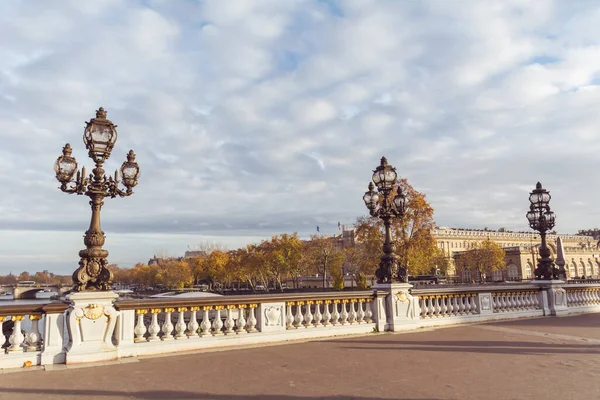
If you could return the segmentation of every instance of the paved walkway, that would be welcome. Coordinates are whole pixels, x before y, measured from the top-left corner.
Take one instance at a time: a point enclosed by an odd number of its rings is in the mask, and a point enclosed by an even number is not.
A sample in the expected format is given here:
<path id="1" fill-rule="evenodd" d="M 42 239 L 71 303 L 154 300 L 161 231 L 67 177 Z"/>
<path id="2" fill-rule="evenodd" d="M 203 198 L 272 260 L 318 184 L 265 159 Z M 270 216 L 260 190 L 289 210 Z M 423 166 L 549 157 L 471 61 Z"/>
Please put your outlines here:
<path id="1" fill-rule="evenodd" d="M 435 329 L 402 334 L 384 334 L 272 346 L 141 359 L 137 362 L 80 368 L 0 374 L 0 399 L 20 400 L 87 399 L 172 399 L 295 400 L 318 399 L 332 400 L 351 399 L 388 400 L 428 399 L 432 400 L 505 399 L 542 399 L 587 400 L 600 399 L 600 313 L 560 318 L 543 318 Z"/>

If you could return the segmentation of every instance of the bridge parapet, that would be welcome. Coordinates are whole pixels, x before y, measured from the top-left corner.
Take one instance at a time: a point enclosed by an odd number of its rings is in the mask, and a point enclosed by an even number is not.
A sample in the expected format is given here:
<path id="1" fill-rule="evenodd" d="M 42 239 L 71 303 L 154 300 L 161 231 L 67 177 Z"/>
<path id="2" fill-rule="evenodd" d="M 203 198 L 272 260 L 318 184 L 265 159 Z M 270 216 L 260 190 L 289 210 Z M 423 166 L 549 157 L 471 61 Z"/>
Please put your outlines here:
<path id="1" fill-rule="evenodd" d="M 0 325 L 4 327 L 5 354 L 0 354 L 0 368 L 21 367 L 26 362 L 40 365 L 94 361 L 103 355 L 98 351 L 100 342 L 109 347 L 115 358 L 230 346 L 315 338 L 389 330 L 396 331 L 425 327 L 501 319 L 536 317 L 585 312 L 600 312 L 600 284 L 586 283 L 541 282 L 504 285 L 476 285 L 453 287 L 441 285 L 417 289 L 405 284 L 378 285 L 374 291 L 218 296 L 198 298 L 155 298 L 140 300 L 114 300 L 118 295 L 105 292 L 83 292 L 67 296 L 71 303 L 55 302 L 47 304 L 0 306 Z M 91 342 L 86 339 L 95 336 L 80 333 L 95 327 L 101 329 Z M 80 335 L 71 337 L 68 332 Z"/>

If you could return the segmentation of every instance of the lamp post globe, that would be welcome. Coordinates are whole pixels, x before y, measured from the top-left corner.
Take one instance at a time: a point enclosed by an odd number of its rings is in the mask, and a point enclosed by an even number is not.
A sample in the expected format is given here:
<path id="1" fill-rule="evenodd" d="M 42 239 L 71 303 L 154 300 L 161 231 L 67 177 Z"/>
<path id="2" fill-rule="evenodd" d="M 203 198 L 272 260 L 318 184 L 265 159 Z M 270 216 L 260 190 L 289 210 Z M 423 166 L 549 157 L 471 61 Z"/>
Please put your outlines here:
<path id="1" fill-rule="evenodd" d="M 116 125 L 106 118 L 106 111 L 101 106 L 96 113 L 96 117 L 86 123 L 83 138 L 84 143 L 88 151 L 88 156 L 95 162 L 95 167 L 88 176 L 84 167 L 79 171 L 70 145 L 66 144 L 63 149 L 63 153 L 56 161 L 54 165 L 57 180 L 61 183 L 60 190 L 66 193 L 71 194 L 85 195 L 89 197 L 92 211 L 90 225 L 84 236 L 84 243 L 87 247 L 79 252 L 80 259 L 79 266 L 72 275 L 75 291 L 98 290 L 109 290 L 113 278 L 112 273 L 107 267 L 108 263 L 107 258 L 109 252 L 102 248 L 105 242 L 105 237 L 100 224 L 100 213 L 106 197 L 113 198 L 117 196 L 123 197 L 133 194 L 132 188 L 137 185 L 140 172 L 133 150 L 129 151 L 127 158 L 120 168 L 122 179 L 122 183 L 119 179 L 119 171 L 115 171 L 114 176 L 108 176 L 104 174 L 103 164 L 110 156 L 117 138 Z M 124 185 L 124 190 L 120 188 L 120 184 Z M 75 170 L 77 173 L 74 180 Z"/>
<path id="2" fill-rule="evenodd" d="M 363 200 L 372 217 L 379 217 L 383 221 L 385 229 L 385 237 L 383 245 L 383 254 L 381 258 L 380 264 L 376 272 L 377 283 L 408 282 L 407 268 L 400 266 L 394 254 L 394 249 L 391 237 L 391 222 L 393 218 L 400 218 L 404 215 L 406 198 L 398 184 L 396 169 L 389 165 L 386 158 L 382 157 L 379 166 L 373 171 L 372 182 L 369 183 L 368 190 L 363 196 Z M 396 188 L 396 195 L 392 198 L 393 188 Z"/>

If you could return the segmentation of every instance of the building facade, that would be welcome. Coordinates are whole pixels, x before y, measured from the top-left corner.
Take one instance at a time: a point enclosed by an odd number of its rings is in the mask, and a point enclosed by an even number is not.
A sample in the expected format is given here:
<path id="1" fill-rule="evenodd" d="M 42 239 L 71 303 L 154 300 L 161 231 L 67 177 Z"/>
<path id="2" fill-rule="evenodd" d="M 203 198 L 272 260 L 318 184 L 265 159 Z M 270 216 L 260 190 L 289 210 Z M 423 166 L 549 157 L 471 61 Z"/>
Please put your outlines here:
<path id="1" fill-rule="evenodd" d="M 498 281 L 529 279 L 534 277 L 533 275 L 539 256 L 540 234 L 533 232 L 517 232 L 504 230 L 468 229 L 441 227 L 437 227 L 432 231 L 439 247 L 450 262 L 448 276 L 454 276 L 463 281 L 480 280 L 476 272 L 470 270 L 468 266 L 458 265 L 456 261 L 458 254 L 473 248 L 475 244 L 488 239 L 499 245 L 506 252 L 505 261 L 506 268 L 502 270 L 491 272 L 487 275 L 487 280 Z M 557 247 L 557 240 L 559 236 L 563 244 L 565 267 L 568 279 L 572 279 L 583 276 L 596 278 L 600 277 L 600 251 L 597 240 L 593 236 L 581 234 L 574 235 L 560 234 L 547 234 L 547 241 L 552 257 L 556 261 Z"/>

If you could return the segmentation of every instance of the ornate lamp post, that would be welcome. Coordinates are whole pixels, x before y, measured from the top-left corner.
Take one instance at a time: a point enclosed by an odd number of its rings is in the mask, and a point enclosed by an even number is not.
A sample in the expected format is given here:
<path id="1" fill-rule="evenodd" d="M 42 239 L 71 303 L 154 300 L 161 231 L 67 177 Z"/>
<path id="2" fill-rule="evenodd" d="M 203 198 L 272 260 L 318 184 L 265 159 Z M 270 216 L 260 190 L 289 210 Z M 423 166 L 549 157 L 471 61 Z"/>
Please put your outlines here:
<path id="1" fill-rule="evenodd" d="M 555 216 L 548 205 L 551 197 L 548 191 L 542 188 L 541 182 L 538 182 L 535 189 L 531 192 L 529 197 L 530 203 L 530 211 L 527 212 L 526 216 L 529 222 L 530 227 L 540 233 L 541 239 L 540 257 L 538 260 L 538 265 L 534 273 L 537 280 L 550 280 L 559 278 L 559 270 L 554 266 L 554 262 L 550 256 L 550 252 L 547 246 L 546 237 L 546 232 L 552 229 L 555 224 Z"/>
<path id="2" fill-rule="evenodd" d="M 84 167 L 79 172 L 75 158 L 71 156 L 72 152 L 71 146 L 67 143 L 63 149 L 63 155 L 58 158 L 54 166 L 57 180 L 61 183 L 60 189 L 64 192 L 71 194 L 85 195 L 89 197 L 92 210 L 91 220 L 89 229 L 85 232 L 84 241 L 87 248 L 79 252 L 80 259 L 79 268 L 73 273 L 74 291 L 92 290 L 109 290 L 113 275 L 106 267 L 108 252 L 102 248 L 105 242 L 105 237 L 100 225 L 100 213 L 104 197 L 128 196 L 133 193 L 132 188 L 137 185 L 140 171 L 132 149 L 127 155 L 127 159 L 119 169 L 123 180 L 119 181 L 119 171 L 115 171 L 114 176 L 107 177 L 102 167 L 104 162 L 109 158 L 117 137 L 116 125 L 106 118 L 106 112 L 101 106 L 96 113 L 96 117 L 86 123 L 83 138 L 89 157 L 95 162 L 95 167 L 88 176 Z M 119 182 L 124 186 L 124 190 L 119 188 Z M 74 180 L 75 171 L 77 174 Z"/>
<path id="3" fill-rule="evenodd" d="M 364 194 L 363 199 L 372 216 L 382 218 L 385 228 L 385 240 L 383 246 L 383 253 L 379 267 L 376 272 L 377 283 L 408 282 L 407 269 L 399 266 L 393 251 L 393 247 L 390 230 L 392 218 L 401 218 L 404 213 L 406 199 L 398 185 L 396 169 L 387 163 L 387 159 L 382 156 L 380 165 L 373 171 L 372 180 L 369 184 L 368 191 Z M 397 195 L 392 199 L 393 188 L 397 188 Z M 374 191 L 375 187 L 373 183 L 377 186 L 377 191 Z"/>

